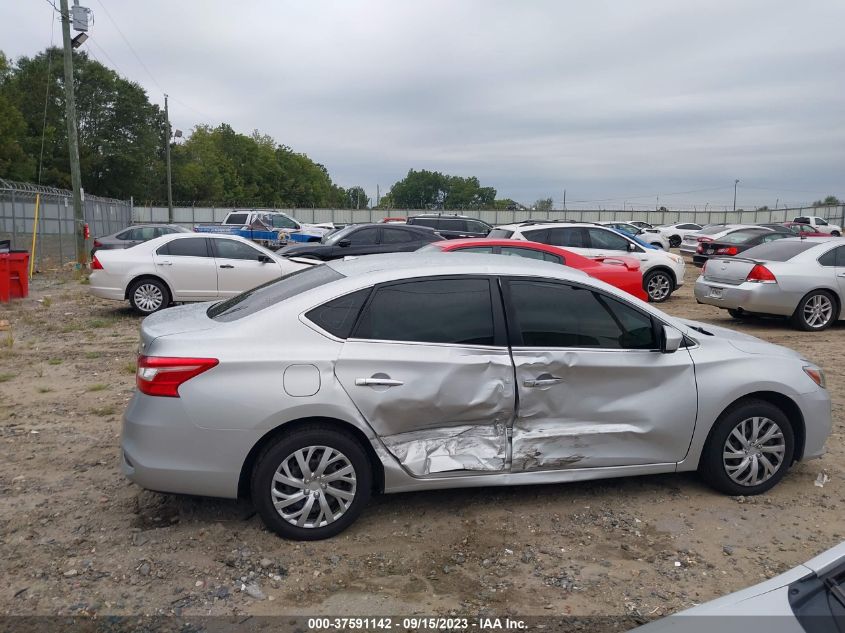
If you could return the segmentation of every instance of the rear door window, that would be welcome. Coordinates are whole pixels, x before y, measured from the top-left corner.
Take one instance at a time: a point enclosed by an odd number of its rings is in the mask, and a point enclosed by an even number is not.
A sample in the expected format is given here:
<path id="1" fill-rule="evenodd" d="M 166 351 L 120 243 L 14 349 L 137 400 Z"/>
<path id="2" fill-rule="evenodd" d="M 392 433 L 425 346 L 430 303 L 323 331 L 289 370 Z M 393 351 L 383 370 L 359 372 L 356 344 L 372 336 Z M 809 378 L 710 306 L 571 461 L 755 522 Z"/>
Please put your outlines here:
<path id="1" fill-rule="evenodd" d="M 328 302 L 309 311 L 305 316 L 314 323 L 326 331 L 339 338 L 345 339 L 349 337 L 357 319 L 361 309 L 369 296 L 372 288 L 367 288 L 343 296 Z"/>
<path id="2" fill-rule="evenodd" d="M 436 229 L 438 228 L 438 222 L 436 218 L 429 218 L 413 217 L 409 219 L 409 223 L 416 225 L 424 226 Z"/>
<path id="3" fill-rule="evenodd" d="M 560 264 L 564 264 L 565 262 L 564 258 L 552 254 L 537 250 L 527 248 L 513 247 L 502 247 L 501 254 L 512 256 L 516 256 L 550 262 Z"/>
<path id="4" fill-rule="evenodd" d="M 249 217 L 249 213 L 233 213 L 228 216 L 225 223 L 228 225 L 242 225 L 247 223 Z"/>
<path id="5" fill-rule="evenodd" d="M 157 250 L 157 254 L 162 255 L 193 257 L 211 257 L 209 251 L 206 238 L 202 237 L 190 237 L 192 238 L 174 239 L 161 247 Z"/>
<path id="6" fill-rule="evenodd" d="M 419 342 L 464 345 L 494 345 L 494 334 L 490 282 L 482 278 L 455 278 L 404 282 L 378 287 L 362 314 L 354 334 L 355 338 L 377 340 Z"/>
<path id="7" fill-rule="evenodd" d="M 578 227 L 567 227 L 565 228 L 554 228 L 549 230 L 549 235 L 547 243 L 557 246 L 576 248 L 589 248 L 589 243 L 585 229 Z"/>
<path id="8" fill-rule="evenodd" d="M 443 230 L 466 233 L 467 229 L 467 225 L 466 220 L 454 218 L 442 218 L 440 221 L 438 230 Z"/>
<path id="9" fill-rule="evenodd" d="M 382 229 L 382 244 L 392 244 L 407 243 L 415 241 L 421 238 L 418 231 L 405 230 L 397 228 L 385 228 Z"/>
<path id="10" fill-rule="evenodd" d="M 476 220 L 466 220 L 467 231 L 486 235 L 490 231 L 490 227 L 486 224 L 480 221 Z"/>
<path id="11" fill-rule="evenodd" d="M 598 249 L 620 251 L 627 251 L 629 242 L 619 234 L 609 230 L 597 228 L 589 228 L 587 231 L 589 235 L 590 243 L 590 248 Z"/>
<path id="12" fill-rule="evenodd" d="M 488 235 L 489 238 L 502 239 L 509 239 L 513 236 L 514 232 L 512 230 L 493 228 Z M 528 233 L 523 233 L 527 239 L 532 239 L 528 237 Z"/>
<path id="13" fill-rule="evenodd" d="M 819 264 L 826 267 L 845 267 L 845 246 L 840 246 L 829 251 L 820 257 L 818 259 Z"/>
<path id="14" fill-rule="evenodd" d="M 256 261 L 263 253 L 252 247 L 239 241 L 227 239 L 212 239 L 211 241 L 215 257 L 225 259 L 250 260 Z"/>
<path id="15" fill-rule="evenodd" d="M 347 238 L 352 246 L 361 246 L 374 245 L 378 243 L 378 235 L 379 229 L 375 227 L 368 227 L 353 232 L 348 235 Z"/>

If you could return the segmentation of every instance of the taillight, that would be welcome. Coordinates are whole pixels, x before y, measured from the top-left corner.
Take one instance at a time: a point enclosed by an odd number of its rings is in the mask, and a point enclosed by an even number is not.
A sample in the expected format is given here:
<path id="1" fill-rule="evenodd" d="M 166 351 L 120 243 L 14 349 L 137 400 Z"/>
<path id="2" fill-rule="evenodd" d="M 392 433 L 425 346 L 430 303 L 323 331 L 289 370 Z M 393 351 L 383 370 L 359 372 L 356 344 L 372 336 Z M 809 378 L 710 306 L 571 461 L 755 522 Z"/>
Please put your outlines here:
<path id="1" fill-rule="evenodd" d="M 706 242 L 710 242 L 713 241 L 713 238 L 707 237 L 697 237 L 696 239 L 698 243 Z"/>
<path id="2" fill-rule="evenodd" d="M 751 270 L 748 275 L 745 281 L 761 283 L 777 283 L 776 277 L 774 275 L 768 268 L 760 264 L 756 264 Z"/>
<path id="3" fill-rule="evenodd" d="M 716 255 L 727 255 L 732 256 L 737 254 L 738 250 L 735 246 L 726 247 L 716 249 Z"/>
<path id="4" fill-rule="evenodd" d="M 91 262 L 91 270 L 102 270 L 104 269 L 102 265 L 99 261 L 96 255 L 95 254 Z"/>
<path id="5" fill-rule="evenodd" d="M 93 243 L 94 248 L 98 248 L 102 246 L 102 244 L 99 240 L 95 239 Z"/>
<path id="6" fill-rule="evenodd" d="M 136 382 L 139 391 L 150 396 L 173 397 L 179 397 L 178 388 L 187 381 L 217 365 L 219 360 L 211 358 L 189 358 L 138 356 Z"/>
<path id="7" fill-rule="evenodd" d="M 696 253 L 701 254 L 703 253 L 703 244 L 700 244 L 697 246 Z"/>
<path id="8" fill-rule="evenodd" d="M 707 264 L 709 260 L 705 260 L 702 266 L 702 274 L 703 276 L 706 272 L 706 270 Z"/>

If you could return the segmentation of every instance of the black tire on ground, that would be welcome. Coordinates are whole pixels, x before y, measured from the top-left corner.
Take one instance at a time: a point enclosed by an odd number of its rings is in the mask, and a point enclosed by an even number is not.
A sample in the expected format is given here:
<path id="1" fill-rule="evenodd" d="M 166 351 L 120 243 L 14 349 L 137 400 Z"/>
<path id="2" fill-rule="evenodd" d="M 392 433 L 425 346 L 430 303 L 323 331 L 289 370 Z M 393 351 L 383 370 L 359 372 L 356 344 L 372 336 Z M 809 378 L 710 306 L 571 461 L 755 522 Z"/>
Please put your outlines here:
<path id="1" fill-rule="evenodd" d="M 675 248 L 679 247 L 682 241 L 682 238 L 678 235 L 674 235 L 669 237 L 670 248 Z"/>
<path id="2" fill-rule="evenodd" d="M 153 278 L 143 278 L 133 282 L 130 286 L 128 296 L 131 307 L 139 314 L 145 316 L 169 306 L 171 302 L 171 298 L 169 290 L 166 284 L 160 280 Z"/>
<path id="3" fill-rule="evenodd" d="M 675 288 L 675 284 L 672 274 L 665 270 L 660 269 L 648 272 L 643 279 L 643 287 L 647 294 L 650 302 L 661 303 L 667 300 Z"/>
<path id="4" fill-rule="evenodd" d="M 838 319 L 839 308 L 833 294 L 825 290 L 816 290 L 809 293 L 799 301 L 798 305 L 790 318 L 792 325 L 798 329 L 805 331 L 821 331 L 831 326 Z M 830 314 L 825 320 L 825 313 Z"/>
<path id="5" fill-rule="evenodd" d="M 728 309 L 727 311 L 732 318 L 737 319 L 745 319 L 750 317 L 751 315 L 741 309 Z"/>
<path id="6" fill-rule="evenodd" d="M 296 540 L 318 540 L 332 537 L 341 532 L 354 522 L 369 500 L 372 488 L 372 469 L 367 453 L 356 438 L 348 433 L 328 425 L 315 424 L 305 428 L 300 428 L 284 434 L 265 448 L 257 460 L 251 476 L 251 495 L 254 506 L 268 529 L 285 538 Z M 351 465 L 355 478 L 354 497 L 343 513 L 332 522 L 324 525 L 309 527 L 295 525 L 283 518 L 274 505 L 273 490 L 295 494 L 296 488 L 274 481 L 277 471 L 289 457 L 295 456 L 296 452 L 311 447 L 327 447 L 340 453 L 345 460 L 342 464 Z M 287 506 L 293 512 L 304 508 L 308 498 L 303 496 L 301 501 Z M 325 502 L 332 505 L 332 510 L 338 510 L 338 499 L 322 493 Z M 317 469 L 322 455 L 315 453 L 307 467 Z M 308 477 L 295 465 L 290 471 L 303 481 Z M 312 514 L 319 511 L 320 499 L 312 502 Z M 336 485 L 345 485 L 344 490 L 348 492 L 351 487 L 336 480 Z M 323 515 L 313 517 L 315 524 Z M 295 459 L 290 463 L 298 464 Z"/>
<path id="7" fill-rule="evenodd" d="M 704 480 L 713 488 L 728 495 L 757 495 L 769 490 L 781 480 L 793 461 L 795 442 L 793 430 L 785 414 L 776 406 L 768 402 L 755 399 L 749 399 L 740 402 L 725 411 L 715 423 L 702 453 L 699 465 L 699 471 Z M 726 452 L 728 438 L 743 421 L 747 421 L 750 430 L 754 418 L 766 418 L 779 428 L 783 438 L 770 440 L 762 445 L 764 450 L 769 443 L 781 442 L 783 446 L 782 456 L 771 476 L 755 485 L 744 485 L 734 481 L 728 473 L 723 456 Z M 771 462 L 776 461 L 772 453 L 761 453 Z M 731 464 L 735 466 L 739 458 L 731 460 Z M 732 437 L 733 446 L 738 442 Z M 739 471 L 739 477 L 746 471 Z M 761 464 L 759 468 L 766 472 Z"/>
<path id="8" fill-rule="evenodd" d="M 831 235 L 835 237 L 839 237 L 841 235 L 839 231 L 835 231 L 835 230 L 831 232 Z"/>

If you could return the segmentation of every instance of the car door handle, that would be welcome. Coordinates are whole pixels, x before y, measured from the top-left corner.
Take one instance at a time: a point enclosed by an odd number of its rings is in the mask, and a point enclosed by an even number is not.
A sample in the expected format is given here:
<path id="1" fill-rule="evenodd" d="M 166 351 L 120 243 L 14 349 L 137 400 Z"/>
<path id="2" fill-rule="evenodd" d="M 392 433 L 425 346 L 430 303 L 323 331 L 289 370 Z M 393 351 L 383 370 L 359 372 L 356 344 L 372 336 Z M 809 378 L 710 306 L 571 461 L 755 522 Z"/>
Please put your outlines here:
<path id="1" fill-rule="evenodd" d="M 162 266 L 172 266 L 172 262 L 166 261 L 162 262 L 157 262 L 157 265 Z"/>
<path id="2" fill-rule="evenodd" d="M 401 386 L 404 384 L 402 381 L 386 378 L 357 378 L 355 381 L 356 386 L 388 386 L 386 387 Z"/>
<path id="3" fill-rule="evenodd" d="M 838 273 L 837 276 L 840 277 L 845 277 L 845 272 L 841 272 L 843 273 Z"/>
<path id="4" fill-rule="evenodd" d="M 545 375 L 547 376 L 531 379 L 527 379 L 523 381 L 523 386 L 530 388 L 549 386 L 565 382 L 563 378 Z"/>
<path id="5" fill-rule="evenodd" d="M 235 267 L 232 265 L 228 264 L 224 264 L 219 266 L 221 267 L 219 268 L 232 269 Z"/>

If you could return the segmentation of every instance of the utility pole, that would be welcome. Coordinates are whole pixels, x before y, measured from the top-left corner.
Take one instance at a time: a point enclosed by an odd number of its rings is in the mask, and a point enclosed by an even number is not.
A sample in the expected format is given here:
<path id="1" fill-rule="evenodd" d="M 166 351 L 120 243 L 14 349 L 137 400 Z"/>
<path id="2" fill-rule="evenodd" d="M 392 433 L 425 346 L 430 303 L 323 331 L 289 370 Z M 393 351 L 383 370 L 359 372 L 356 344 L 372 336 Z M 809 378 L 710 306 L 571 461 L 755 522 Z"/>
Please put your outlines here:
<path id="1" fill-rule="evenodd" d="M 563 210 L 566 211 L 566 189 L 564 189 L 563 196 Z"/>
<path id="2" fill-rule="evenodd" d="M 377 185 L 377 190 L 376 203 L 376 207 L 378 207 L 380 203 L 380 189 L 378 183 Z"/>
<path id="3" fill-rule="evenodd" d="M 168 95 L 165 93 L 165 108 L 166 130 L 165 135 L 166 155 L 167 189 L 168 211 L 168 222 L 173 223 L 172 179 L 171 172 L 171 158 L 170 154 L 171 132 L 168 107 Z"/>
<path id="4" fill-rule="evenodd" d="M 735 186 L 733 204 L 733 210 L 735 213 L 736 209 L 736 208 L 737 186 L 739 182 L 739 179 L 735 179 Z"/>
<path id="5" fill-rule="evenodd" d="M 80 267 L 85 266 L 88 260 L 88 250 L 86 246 L 85 231 L 85 222 L 82 201 L 81 175 L 75 105 L 73 67 L 69 9 L 67 0 L 60 0 L 60 8 L 62 27 L 64 58 L 64 82 L 66 109 L 66 119 L 68 135 L 68 142 L 73 199 L 74 223 L 75 227 L 77 262 Z"/>

